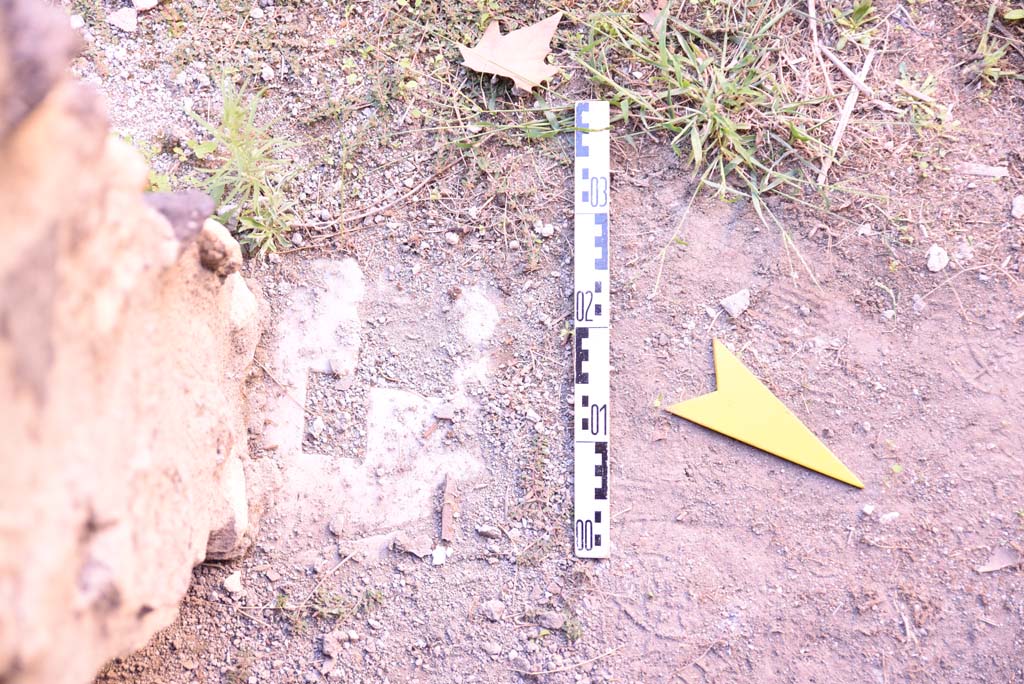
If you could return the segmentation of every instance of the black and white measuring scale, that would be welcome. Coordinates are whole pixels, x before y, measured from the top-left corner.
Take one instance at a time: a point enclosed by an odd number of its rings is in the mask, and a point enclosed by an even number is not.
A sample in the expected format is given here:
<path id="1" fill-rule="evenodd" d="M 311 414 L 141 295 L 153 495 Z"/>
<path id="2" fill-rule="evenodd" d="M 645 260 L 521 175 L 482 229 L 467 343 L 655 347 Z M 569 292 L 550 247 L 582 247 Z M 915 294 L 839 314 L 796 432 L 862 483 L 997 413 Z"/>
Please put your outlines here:
<path id="1" fill-rule="evenodd" d="M 609 194 L 610 160 L 609 103 L 604 101 L 582 101 L 575 105 L 574 260 L 574 417 L 574 545 L 576 556 L 583 558 L 607 558 L 610 554 L 609 458 L 609 402 L 610 396 L 609 321 L 610 286 L 609 273 Z"/>

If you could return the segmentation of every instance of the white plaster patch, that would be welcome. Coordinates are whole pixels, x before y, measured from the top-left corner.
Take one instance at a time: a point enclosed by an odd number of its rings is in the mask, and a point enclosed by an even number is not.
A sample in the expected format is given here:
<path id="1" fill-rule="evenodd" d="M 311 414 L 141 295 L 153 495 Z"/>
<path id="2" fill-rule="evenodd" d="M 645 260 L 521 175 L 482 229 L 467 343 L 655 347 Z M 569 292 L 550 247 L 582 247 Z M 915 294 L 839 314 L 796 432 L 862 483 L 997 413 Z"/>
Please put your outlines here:
<path id="1" fill-rule="evenodd" d="M 487 296 L 482 287 L 476 286 L 471 288 L 467 288 L 459 299 L 457 305 L 462 315 L 461 330 L 463 335 L 471 344 L 482 345 L 489 341 L 499 320 L 499 314 L 497 308 Z"/>
<path id="2" fill-rule="evenodd" d="M 333 360 L 341 372 L 352 372 L 358 359 L 360 326 L 358 307 L 364 292 L 362 272 L 353 259 L 337 260 L 317 260 L 311 264 L 323 280 L 324 288 L 303 287 L 295 289 L 289 297 L 286 312 L 277 323 L 278 342 L 271 370 L 276 380 L 285 386 L 273 402 L 269 415 L 272 422 L 264 428 L 264 443 L 274 443 L 285 476 L 276 511 L 291 525 L 297 527 L 302 523 L 318 526 L 326 504 L 328 514 L 338 508 L 337 492 L 330 485 L 333 467 L 330 459 L 322 455 L 305 453 L 302 448 L 305 424 L 306 385 L 309 370 L 328 371 Z"/>
<path id="3" fill-rule="evenodd" d="M 277 506 L 280 531 L 307 545 L 309 536 L 326 532 L 327 523 L 341 513 L 347 522 L 341 533 L 343 547 L 373 559 L 395 530 L 435 513 L 436 496 L 446 475 L 463 481 L 474 479 L 484 472 L 479 445 L 471 439 L 457 445 L 446 442 L 447 422 L 438 423 L 433 413 L 443 404 L 452 403 L 459 409 L 459 423 L 470 427 L 478 419 L 479 407 L 466 388 L 469 384 L 484 385 L 488 382 L 489 360 L 483 348 L 491 338 L 499 321 L 498 309 L 481 287 L 467 288 L 458 306 L 462 333 L 473 349 L 455 372 L 453 394 L 444 397 L 426 396 L 408 388 L 370 387 L 366 394 L 366 416 L 352 416 L 357 423 L 365 420 L 365 456 L 361 462 L 335 453 L 312 453 L 303 450 L 308 371 L 354 373 L 361 342 L 358 309 L 364 295 L 363 276 L 354 260 L 313 262 L 324 288 L 301 287 L 292 292 L 278 326 L 278 343 L 271 371 L 285 387 L 271 402 L 270 419 L 274 422 L 264 429 L 264 441 L 275 443 L 285 480 Z M 400 301 L 384 296 L 393 310 L 418 306 L 414 301 Z"/>
<path id="4" fill-rule="evenodd" d="M 339 476 L 345 498 L 357 504 L 348 511 L 350 523 L 356 532 L 365 533 L 395 528 L 432 514 L 435 496 L 446 474 L 458 479 L 471 479 L 483 469 L 478 456 L 469 449 L 447 447 L 444 443 L 443 430 L 435 429 L 428 435 L 428 429 L 434 423 L 433 411 L 444 402 L 441 398 L 424 396 L 409 391 L 387 388 L 370 389 L 367 422 L 366 459 L 361 463 L 349 460 L 341 464 Z"/>

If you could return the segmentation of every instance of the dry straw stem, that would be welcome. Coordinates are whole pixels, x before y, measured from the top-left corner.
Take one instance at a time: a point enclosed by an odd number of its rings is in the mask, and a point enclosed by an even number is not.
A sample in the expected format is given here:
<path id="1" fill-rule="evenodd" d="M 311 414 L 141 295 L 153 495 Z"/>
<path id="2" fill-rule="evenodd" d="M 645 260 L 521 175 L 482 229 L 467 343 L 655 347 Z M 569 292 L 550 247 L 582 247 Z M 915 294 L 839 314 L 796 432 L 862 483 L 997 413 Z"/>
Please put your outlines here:
<path id="1" fill-rule="evenodd" d="M 823 44 L 818 46 L 822 52 L 861 92 L 869 98 L 875 99 L 874 91 L 864 83 L 862 79 L 851 70 L 846 65 L 839 57 Z"/>
<path id="2" fill-rule="evenodd" d="M 816 60 L 821 68 L 827 91 L 834 96 L 834 89 L 832 84 L 827 66 L 822 58 L 822 54 L 818 37 L 818 28 L 816 4 L 815 0 L 808 0 L 808 17 L 811 30 L 812 42 L 812 50 Z"/>
<path id="3" fill-rule="evenodd" d="M 833 163 L 850 118 L 858 100 L 859 90 L 856 86 L 852 86 L 844 106 L 830 145 L 830 154 L 824 161 L 817 179 L 818 184 L 823 186 L 826 182 L 829 170 Z M 876 53 L 874 49 L 870 49 L 858 77 L 862 81 L 867 77 Z"/>

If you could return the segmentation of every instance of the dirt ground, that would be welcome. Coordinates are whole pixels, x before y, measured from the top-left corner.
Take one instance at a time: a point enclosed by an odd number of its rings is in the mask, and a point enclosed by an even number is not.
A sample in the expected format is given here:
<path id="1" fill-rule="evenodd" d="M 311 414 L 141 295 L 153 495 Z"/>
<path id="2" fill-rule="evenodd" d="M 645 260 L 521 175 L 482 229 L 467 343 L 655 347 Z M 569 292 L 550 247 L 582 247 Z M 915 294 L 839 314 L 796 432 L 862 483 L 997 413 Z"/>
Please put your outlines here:
<path id="1" fill-rule="evenodd" d="M 299 173 L 291 188 L 305 221 L 282 254 L 249 261 L 247 275 L 265 294 L 268 325 L 250 384 L 252 449 L 281 467 L 281 492 L 253 551 L 239 562 L 200 565 L 178 620 L 141 652 L 112 663 L 96 682 L 872 682 L 1024 682 L 1024 577 L 1019 564 L 989 574 L 976 571 L 997 551 L 1024 552 L 1024 428 L 1023 221 L 1010 217 L 1012 198 L 1024 192 L 1024 81 L 978 84 L 963 73 L 986 19 L 984 3 L 877 3 L 886 40 L 869 82 L 881 100 L 897 101 L 900 69 L 934 76 L 933 99 L 951 107 L 952 121 L 930 129 L 870 103 L 858 107 L 833 176 L 862 193 L 832 193 L 828 212 L 771 200 L 792 242 L 759 220 L 748 203 L 701 195 L 692 205 L 693 171 L 662 139 L 612 134 L 612 556 L 608 561 L 578 561 L 571 554 L 571 144 L 565 135 L 534 143 L 514 134 L 490 137 L 462 160 L 432 123 L 445 112 L 438 94 L 452 83 L 479 101 L 486 91 L 417 25 L 467 16 L 452 32 L 471 36 L 482 11 L 527 23 L 547 14 L 480 2 L 417 10 L 412 3 L 163 3 L 129 35 L 103 21 L 121 3 L 75 0 L 68 11 L 82 17 L 87 47 L 75 70 L 107 93 L 115 128 L 149 154 L 155 170 L 180 183 L 187 163 L 164 142 L 198 136 L 183 103 L 205 112 L 216 99 L 217 70 L 227 63 L 264 80 L 277 134 L 302 143 L 294 152 Z M 714 389 L 711 340 L 723 340 L 866 484 L 858 491 L 673 417 L 662 407 Z M 456 539 L 437 561 L 444 478 L 459 484 Z M 555 61 L 566 66 L 565 98 L 599 96 L 556 45 Z M 717 302 L 744 287 L 752 292 L 750 309 L 732 319 Z M 1005 179 L 966 174 L 964 162 L 1007 167 Z M 937 273 L 925 267 L 930 246 L 944 247 L 952 262 Z M 433 69 L 414 89 L 404 58 Z M 367 207 L 374 210 L 339 230 L 336 217 Z M 532 100 L 500 92 L 501 103 L 530 107 Z M 1024 70 L 1022 54 L 1013 46 L 1005 64 Z M 550 238 L 535 232 L 535 221 L 554 226 Z M 224 586 L 239 571 L 242 592 Z M 836 90 L 850 86 L 833 70 Z"/>

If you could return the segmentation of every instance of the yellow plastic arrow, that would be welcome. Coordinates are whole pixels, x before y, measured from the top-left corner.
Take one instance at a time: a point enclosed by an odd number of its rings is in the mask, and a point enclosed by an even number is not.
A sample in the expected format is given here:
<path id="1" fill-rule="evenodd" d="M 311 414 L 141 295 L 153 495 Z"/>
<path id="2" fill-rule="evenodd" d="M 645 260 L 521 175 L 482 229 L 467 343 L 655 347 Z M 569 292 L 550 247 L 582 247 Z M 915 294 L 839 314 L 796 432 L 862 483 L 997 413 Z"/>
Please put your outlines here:
<path id="1" fill-rule="evenodd" d="M 669 412 L 757 448 L 858 488 L 863 488 L 863 483 L 766 387 L 717 339 L 713 343 L 717 391 L 667 407 Z"/>

